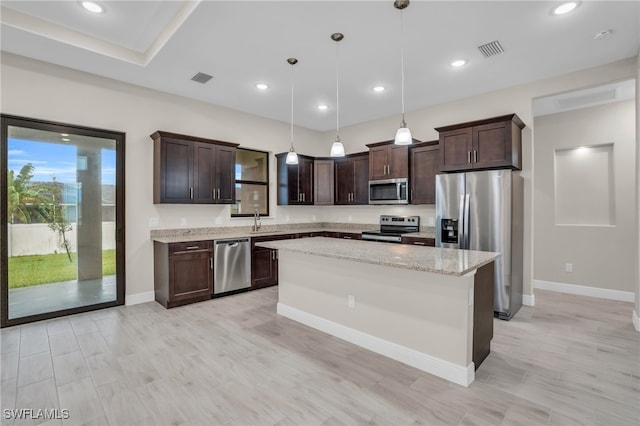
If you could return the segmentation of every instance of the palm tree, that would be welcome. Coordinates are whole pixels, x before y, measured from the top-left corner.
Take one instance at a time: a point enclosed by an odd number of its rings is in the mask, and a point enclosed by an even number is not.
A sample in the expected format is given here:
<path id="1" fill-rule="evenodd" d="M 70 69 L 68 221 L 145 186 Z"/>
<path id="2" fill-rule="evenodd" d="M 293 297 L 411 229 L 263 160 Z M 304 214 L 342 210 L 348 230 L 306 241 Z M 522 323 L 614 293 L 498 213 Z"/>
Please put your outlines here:
<path id="1" fill-rule="evenodd" d="M 16 177 L 14 170 L 8 170 L 8 212 L 11 223 L 31 223 L 35 220 L 42 222 L 48 222 L 47 205 L 51 202 L 40 187 L 32 182 L 34 166 L 30 163 L 26 163 L 20 170 Z"/>

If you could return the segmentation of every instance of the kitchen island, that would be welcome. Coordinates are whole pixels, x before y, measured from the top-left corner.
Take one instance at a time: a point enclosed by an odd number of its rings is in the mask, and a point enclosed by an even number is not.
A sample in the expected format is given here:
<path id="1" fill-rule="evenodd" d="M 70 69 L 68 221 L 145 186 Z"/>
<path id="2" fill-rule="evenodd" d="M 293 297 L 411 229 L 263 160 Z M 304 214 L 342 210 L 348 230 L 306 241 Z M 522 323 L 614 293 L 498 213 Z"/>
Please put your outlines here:
<path id="1" fill-rule="evenodd" d="M 493 329 L 493 261 L 501 254 L 495 253 L 315 237 L 303 239 L 265 242 L 259 246 L 277 250 L 280 259 L 278 313 L 284 316 L 376 352 L 464 386 L 470 385 L 475 377 L 475 370 L 489 353 Z"/>

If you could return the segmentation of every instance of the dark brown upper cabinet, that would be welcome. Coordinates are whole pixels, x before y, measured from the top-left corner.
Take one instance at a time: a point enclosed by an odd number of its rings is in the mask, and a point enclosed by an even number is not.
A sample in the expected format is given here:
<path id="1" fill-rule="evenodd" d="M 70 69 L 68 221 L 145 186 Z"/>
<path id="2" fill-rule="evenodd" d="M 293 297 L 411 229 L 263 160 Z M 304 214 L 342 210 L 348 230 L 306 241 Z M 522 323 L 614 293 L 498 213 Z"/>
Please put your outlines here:
<path id="1" fill-rule="evenodd" d="M 435 204 L 435 177 L 439 170 L 439 164 L 440 160 L 439 151 L 439 141 L 431 141 L 418 144 L 411 145 L 409 149 L 410 175 L 409 184 L 410 182 L 410 204 Z"/>
<path id="2" fill-rule="evenodd" d="M 440 155 L 440 170 L 444 172 L 453 171 L 507 168 L 521 170 L 522 160 L 522 143 L 521 130 L 526 126 L 516 114 L 510 114 L 502 116 L 481 120 L 436 128 L 439 133 Z"/>
<path id="3" fill-rule="evenodd" d="M 160 131 L 151 135 L 154 145 L 154 203 L 199 204 L 235 204 L 235 153 L 237 144 Z"/>
<path id="4" fill-rule="evenodd" d="M 334 160 L 325 158 L 316 158 L 314 161 L 314 205 L 334 205 Z"/>
<path id="5" fill-rule="evenodd" d="M 369 179 L 374 180 L 398 178 L 408 178 L 409 163 L 408 158 L 408 151 L 409 145 L 396 145 L 391 141 L 370 144 L 366 144 L 369 149 Z"/>
<path id="6" fill-rule="evenodd" d="M 294 165 L 286 164 L 286 159 L 287 153 L 276 154 L 277 162 L 278 190 L 278 205 L 314 205 L 314 158 L 298 154 L 298 164 Z"/>
<path id="7" fill-rule="evenodd" d="M 337 205 L 353 205 L 368 204 L 369 159 L 369 153 L 361 153 L 353 154 L 340 158 L 334 160 L 335 168 L 335 199 L 334 203 Z"/>

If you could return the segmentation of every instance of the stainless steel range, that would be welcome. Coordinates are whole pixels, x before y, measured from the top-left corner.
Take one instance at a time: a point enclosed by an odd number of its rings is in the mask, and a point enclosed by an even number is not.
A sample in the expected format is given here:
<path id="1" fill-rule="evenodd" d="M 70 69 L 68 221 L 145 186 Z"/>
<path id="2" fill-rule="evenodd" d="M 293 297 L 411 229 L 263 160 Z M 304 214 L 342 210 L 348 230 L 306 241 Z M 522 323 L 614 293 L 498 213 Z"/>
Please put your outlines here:
<path id="1" fill-rule="evenodd" d="M 419 231 L 420 221 L 420 216 L 404 216 L 382 215 L 380 217 L 380 231 L 362 231 L 362 240 L 380 241 L 385 242 L 401 243 L 402 234 L 410 233 Z"/>

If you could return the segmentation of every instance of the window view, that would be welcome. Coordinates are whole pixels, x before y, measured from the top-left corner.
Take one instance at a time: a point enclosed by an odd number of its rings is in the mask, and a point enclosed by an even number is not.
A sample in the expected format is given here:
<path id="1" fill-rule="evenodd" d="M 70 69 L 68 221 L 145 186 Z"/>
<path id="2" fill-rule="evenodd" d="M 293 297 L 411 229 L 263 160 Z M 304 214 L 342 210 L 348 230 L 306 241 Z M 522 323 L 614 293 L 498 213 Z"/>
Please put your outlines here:
<path id="1" fill-rule="evenodd" d="M 231 206 L 231 217 L 252 216 L 257 208 L 261 216 L 269 216 L 268 169 L 268 152 L 237 148 L 236 153 L 235 178 L 236 192 L 236 203 Z"/>
<path id="2" fill-rule="evenodd" d="M 116 192 L 115 187 L 116 140 L 13 126 L 7 126 L 7 222 L 8 320 L 12 319 L 115 301 L 117 297 L 116 286 Z"/>

